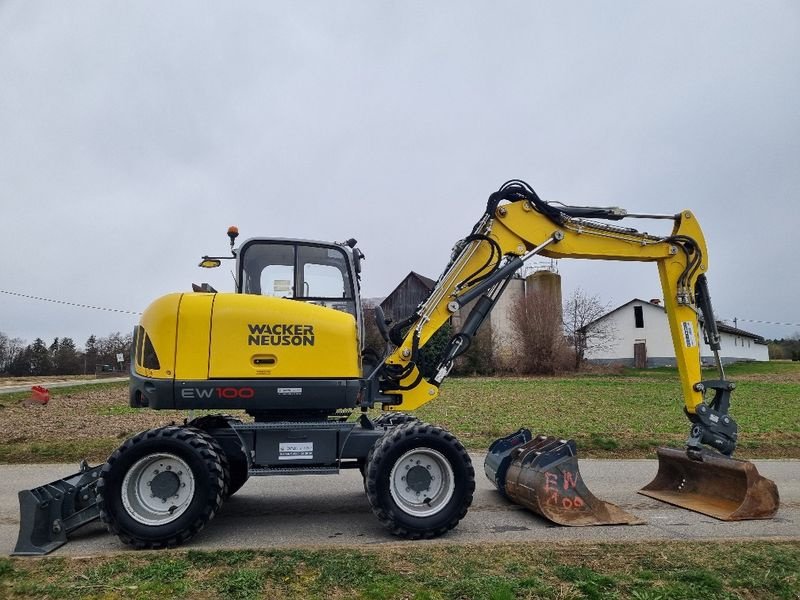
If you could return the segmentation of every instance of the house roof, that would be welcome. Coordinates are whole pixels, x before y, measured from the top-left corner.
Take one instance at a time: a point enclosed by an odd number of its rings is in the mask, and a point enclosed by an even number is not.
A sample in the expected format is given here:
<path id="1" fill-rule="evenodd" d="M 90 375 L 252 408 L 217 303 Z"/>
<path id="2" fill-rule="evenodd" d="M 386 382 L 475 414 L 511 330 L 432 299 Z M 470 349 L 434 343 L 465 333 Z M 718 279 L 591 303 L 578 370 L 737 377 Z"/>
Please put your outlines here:
<path id="1" fill-rule="evenodd" d="M 737 328 L 728 325 L 717 320 L 717 327 L 719 331 L 743 337 L 748 337 L 754 339 L 758 343 L 766 343 L 763 337 L 753 333 Z"/>
<path id="2" fill-rule="evenodd" d="M 662 310 L 663 311 L 665 310 L 663 306 L 659 304 L 655 304 L 648 301 L 642 300 L 638 298 L 633 298 L 633 299 L 613 309 L 602 315 L 593 321 L 587 324 L 585 327 L 589 327 L 594 324 L 608 317 L 614 313 L 619 311 L 633 303 L 637 303 L 646 304 Z"/>
<path id="3" fill-rule="evenodd" d="M 757 334 L 733 327 L 719 321 L 717 321 L 717 329 L 722 332 L 752 339 L 757 343 L 766 343 L 763 337 Z M 660 309 L 665 313 L 665 309 L 663 305 L 639 299 L 634 297 L 633 299 L 611 310 L 585 326 L 588 327 L 606 318 L 612 314 L 634 303 L 638 303 Z M 702 317 L 699 319 L 702 325 Z"/>
<path id="4" fill-rule="evenodd" d="M 408 275 L 402 279 L 392 291 L 381 301 L 381 306 L 388 299 L 392 297 L 402 286 L 408 279 L 415 279 L 429 292 L 435 287 L 436 281 L 422 275 L 411 270 Z"/>
<path id="5" fill-rule="evenodd" d="M 416 278 L 425 285 L 428 290 L 432 290 L 436 285 L 436 281 L 413 271 L 409 272 L 409 276 L 412 276 Z"/>

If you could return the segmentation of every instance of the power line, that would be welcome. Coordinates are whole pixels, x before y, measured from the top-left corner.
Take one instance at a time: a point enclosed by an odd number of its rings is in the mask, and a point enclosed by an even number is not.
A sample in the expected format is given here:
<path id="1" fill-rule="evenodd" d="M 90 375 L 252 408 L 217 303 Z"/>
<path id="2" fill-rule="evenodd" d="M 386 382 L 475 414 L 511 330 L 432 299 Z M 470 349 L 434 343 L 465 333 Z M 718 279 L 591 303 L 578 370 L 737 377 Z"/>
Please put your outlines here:
<path id="1" fill-rule="evenodd" d="M 120 313 L 134 315 L 141 315 L 141 312 L 137 312 L 119 309 L 103 307 L 60 300 L 36 296 L 9 291 L 4 290 L 0 290 L 0 293 L 22 298 L 36 300 L 58 304 L 67 305 L 75 307 L 90 309 L 103 311 Z"/>
<path id="2" fill-rule="evenodd" d="M 789 326 L 800 327 L 800 323 L 775 322 L 763 320 L 757 320 L 742 318 L 736 318 L 736 320 L 741 321 L 764 324 L 774 325 Z"/>
<path id="3" fill-rule="evenodd" d="M 134 315 L 141 315 L 141 312 L 113 308 L 103 307 L 48 298 L 4 290 L 0 290 L 0 293 L 12 296 L 70 306 L 81 308 L 111 312 Z M 754 323 L 783 326 L 800 327 L 800 323 L 778 322 L 741 318 L 727 319 Z"/>

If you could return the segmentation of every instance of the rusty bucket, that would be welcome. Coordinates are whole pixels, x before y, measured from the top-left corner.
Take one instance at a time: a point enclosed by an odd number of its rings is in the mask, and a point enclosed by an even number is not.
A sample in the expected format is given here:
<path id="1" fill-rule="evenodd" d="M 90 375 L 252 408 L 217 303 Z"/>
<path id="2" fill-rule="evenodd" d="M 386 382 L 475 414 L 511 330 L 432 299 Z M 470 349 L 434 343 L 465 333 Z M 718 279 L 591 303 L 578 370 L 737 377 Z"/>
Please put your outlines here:
<path id="1" fill-rule="evenodd" d="M 521 505 L 557 524 L 571 526 L 582 526 L 628 524 L 642 524 L 641 520 L 614 504 L 600 500 L 589 491 L 579 471 L 575 442 L 544 435 L 532 436 L 524 429 L 492 444 L 485 465 L 486 473 L 502 493 L 513 502 Z M 501 477 L 496 476 L 499 470 L 504 470 Z M 500 468 L 493 472 L 494 464 Z"/>
<path id="2" fill-rule="evenodd" d="M 779 506 L 779 494 L 774 482 L 760 475 L 752 462 L 729 458 L 710 451 L 702 451 L 697 459 L 689 457 L 684 449 L 657 448 L 659 467 L 655 479 L 638 492 L 643 495 L 725 521 L 759 519 L 768 519 L 774 516 Z"/>

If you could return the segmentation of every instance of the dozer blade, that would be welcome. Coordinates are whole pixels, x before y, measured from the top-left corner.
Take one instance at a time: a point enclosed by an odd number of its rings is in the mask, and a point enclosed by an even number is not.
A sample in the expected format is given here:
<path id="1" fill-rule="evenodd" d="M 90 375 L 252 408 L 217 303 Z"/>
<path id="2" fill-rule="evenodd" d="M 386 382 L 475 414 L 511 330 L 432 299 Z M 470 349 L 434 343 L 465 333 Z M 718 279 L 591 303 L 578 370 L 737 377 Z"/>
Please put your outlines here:
<path id="1" fill-rule="evenodd" d="M 779 507 L 779 494 L 774 482 L 760 475 L 753 463 L 730 458 L 704 450 L 697 459 L 690 458 L 684 449 L 657 448 L 659 466 L 655 479 L 639 491 L 640 494 L 725 521 L 773 518 Z"/>
<path id="2" fill-rule="evenodd" d="M 84 461 L 79 472 L 67 477 L 33 489 L 20 491 L 18 495 L 20 506 L 20 528 L 17 542 L 12 555 L 42 555 L 51 552 L 67 542 L 67 534 L 99 517 L 95 489 L 102 465 L 90 468 Z"/>
<path id="3" fill-rule="evenodd" d="M 488 477 L 506 497 L 557 524 L 569 526 L 583 526 L 629 524 L 642 524 L 643 521 L 614 504 L 600 500 L 588 490 L 578 469 L 576 445 L 574 441 L 541 435 L 533 437 L 528 430 L 523 429 L 493 443 L 489 450 L 484 466 Z"/>

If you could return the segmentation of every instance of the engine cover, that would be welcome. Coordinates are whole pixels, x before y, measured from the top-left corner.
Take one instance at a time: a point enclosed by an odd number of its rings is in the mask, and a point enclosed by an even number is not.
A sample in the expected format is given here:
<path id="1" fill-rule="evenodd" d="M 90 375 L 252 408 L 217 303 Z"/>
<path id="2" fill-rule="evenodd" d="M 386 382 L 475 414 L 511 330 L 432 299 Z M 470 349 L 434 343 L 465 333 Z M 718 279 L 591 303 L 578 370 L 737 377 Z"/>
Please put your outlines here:
<path id="1" fill-rule="evenodd" d="M 360 376 L 357 329 L 355 319 L 348 313 L 295 300 L 245 294 L 216 294 L 212 307 L 209 361 L 209 378 L 233 379 L 238 378 L 354 378 Z"/>
<path id="2" fill-rule="evenodd" d="M 356 320 L 348 313 L 300 301 L 248 294 L 170 294 L 153 302 L 143 314 L 136 336 L 136 347 L 131 384 L 131 405 L 158 408 L 242 408 L 252 410 L 329 409 L 355 405 L 360 379 L 359 345 Z"/>

